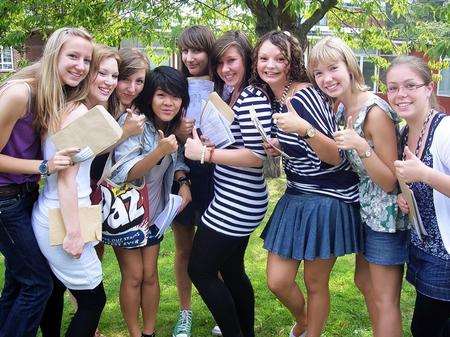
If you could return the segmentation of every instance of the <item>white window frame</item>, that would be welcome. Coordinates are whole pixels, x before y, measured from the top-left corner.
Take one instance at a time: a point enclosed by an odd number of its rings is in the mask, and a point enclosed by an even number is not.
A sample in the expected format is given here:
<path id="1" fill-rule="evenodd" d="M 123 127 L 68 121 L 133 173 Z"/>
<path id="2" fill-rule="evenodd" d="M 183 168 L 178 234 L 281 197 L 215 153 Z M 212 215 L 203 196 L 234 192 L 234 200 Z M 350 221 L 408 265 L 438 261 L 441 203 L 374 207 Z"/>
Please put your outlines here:
<path id="1" fill-rule="evenodd" d="M 13 48 L 11 47 L 6 47 L 0 46 L 0 72 L 10 72 L 14 71 L 14 59 Z M 11 61 L 9 62 L 5 62 L 4 59 L 4 49 L 5 49 L 8 48 L 10 52 L 11 57 Z M 5 68 L 6 65 L 10 65 L 11 67 L 9 68 Z"/>
<path id="2" fill-rule="evenodd" d="M 443 78 L 439 81 L 437 91 L 437 96 L 448 97 L 450 97 L 450 93 L 442 93 L 440 90 L 441 83 L 443 82 L 444 78 Z M 448 61 L 450 64 L 450 58 L 446 58 L 445 61 Z M 448 72 L 450 72 L 450 67 L 445 69 Z M 450 81 L 450 76 L 449 77 L 447 80 L 448 81 Z M 448 74 L 450 75 L 450 73 Z M 442 74 L 442 71 L 441 72 Z"/>

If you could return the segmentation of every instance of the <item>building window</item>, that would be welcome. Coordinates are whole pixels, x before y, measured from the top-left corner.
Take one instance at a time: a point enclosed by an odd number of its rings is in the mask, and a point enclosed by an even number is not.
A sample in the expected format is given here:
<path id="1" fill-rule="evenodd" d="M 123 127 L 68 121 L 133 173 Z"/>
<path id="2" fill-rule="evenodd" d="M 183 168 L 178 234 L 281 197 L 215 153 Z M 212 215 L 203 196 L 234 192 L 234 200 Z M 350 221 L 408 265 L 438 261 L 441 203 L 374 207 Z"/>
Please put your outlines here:
<path id="1" fill-rule="evenodd" d="M 439 96 L 443 96 L 450 97 L 450 67 L 445 69 L 441 70 L 440 74 L 441 76 L 441 80 L 439 81 L 437 93 Z"/>
<path id="2" fill-rule="evenodd" d="M 13 64 L 13 51 L 12 47 L 4 47 L 0 46 L 0 71 L 11 71 L 14 69 Z"/>

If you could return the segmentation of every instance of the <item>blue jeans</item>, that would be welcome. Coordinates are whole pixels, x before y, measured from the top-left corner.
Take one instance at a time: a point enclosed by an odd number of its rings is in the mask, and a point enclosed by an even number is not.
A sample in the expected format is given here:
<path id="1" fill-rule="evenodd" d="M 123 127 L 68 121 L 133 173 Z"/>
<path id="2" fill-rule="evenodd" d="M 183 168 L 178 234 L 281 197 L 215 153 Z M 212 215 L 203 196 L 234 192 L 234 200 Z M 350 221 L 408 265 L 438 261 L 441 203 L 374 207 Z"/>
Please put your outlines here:
<path id="1" fill-rule="evenodd" d="M 35 193 L 26 192 L 6 197 L 0 197 L 0 252 L 4 256 L 5 270 L 4 285 L 0 299 L 0 336 L 17 337 L 22 336 L 31 337 L 35 336 L 47 301 L 51 294 L 53 285 L 49 267 L 47 261 L 40 251 L 31 226 L 31 214 L 33 203 L 35 199 Z"/>

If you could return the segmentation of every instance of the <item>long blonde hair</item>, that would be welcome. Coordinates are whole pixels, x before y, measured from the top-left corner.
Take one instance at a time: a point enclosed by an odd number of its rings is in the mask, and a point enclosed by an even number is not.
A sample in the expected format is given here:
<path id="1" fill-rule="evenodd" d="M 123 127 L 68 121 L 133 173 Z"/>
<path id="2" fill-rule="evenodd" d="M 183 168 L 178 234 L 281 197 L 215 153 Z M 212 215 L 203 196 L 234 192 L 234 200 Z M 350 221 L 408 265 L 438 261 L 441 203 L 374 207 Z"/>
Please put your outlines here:
<path id="1" fill-rule="evenodd" d="M 50 36 L 45 46 L 41 59 L 37 62 L 24 68 L 10 78 L 12 80 L 22 80 L 28 82 L 32 87 L 35 98 L 35 117 L 34 126 L 40 131 L 47 131 L 54 132 L 60 128 L 61 116 L 63 116 L 87 97 L 89 86 L 89 82 L 85 79 L 76 87 L 65 87 L 61 81 L 58 71 L 58 59 L 60 51 L 64 43 L 72 37 L 80 37 L 90 42 L 92 41 L 92 37 L 86 30 L 79 28 L 65 27 L 57 30 Z"/>

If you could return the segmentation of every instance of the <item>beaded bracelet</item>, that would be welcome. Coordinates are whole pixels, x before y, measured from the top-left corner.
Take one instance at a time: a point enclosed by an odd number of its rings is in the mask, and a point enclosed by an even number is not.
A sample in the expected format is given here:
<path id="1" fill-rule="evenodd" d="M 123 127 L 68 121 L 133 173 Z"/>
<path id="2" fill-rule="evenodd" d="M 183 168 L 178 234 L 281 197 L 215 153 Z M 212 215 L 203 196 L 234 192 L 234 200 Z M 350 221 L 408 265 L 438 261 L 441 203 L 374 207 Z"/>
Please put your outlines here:
<path id="1" fill-rule="evenodd" d="M 205 163 L 205 157 L 206 149 L 206 145 L 203 145 L 201 151 L 200 159 L 200 163 L 203 164 Z"/>

